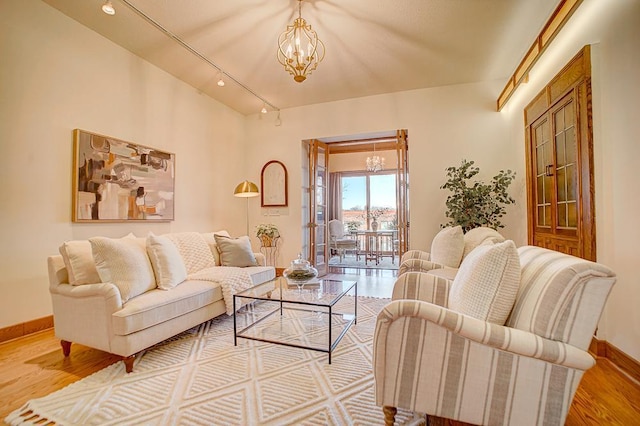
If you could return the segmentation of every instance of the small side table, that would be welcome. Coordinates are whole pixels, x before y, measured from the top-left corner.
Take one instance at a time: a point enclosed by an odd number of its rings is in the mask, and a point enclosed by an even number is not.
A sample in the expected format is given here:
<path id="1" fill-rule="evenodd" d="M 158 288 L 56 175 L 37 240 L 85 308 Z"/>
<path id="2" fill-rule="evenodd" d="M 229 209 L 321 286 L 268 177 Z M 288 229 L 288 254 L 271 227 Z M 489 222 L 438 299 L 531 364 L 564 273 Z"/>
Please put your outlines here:
<path id="1" fill-rule="evenodd" d="M 266 265 L 275 267 L 278 251 L 278 244 L 279 236 L 271 240 L 271 245 L 267 246 L 261 245 L 260 252 L 265 255 L 266 261 Z M 260 243 L 264 244 L 264 240 Z"/>

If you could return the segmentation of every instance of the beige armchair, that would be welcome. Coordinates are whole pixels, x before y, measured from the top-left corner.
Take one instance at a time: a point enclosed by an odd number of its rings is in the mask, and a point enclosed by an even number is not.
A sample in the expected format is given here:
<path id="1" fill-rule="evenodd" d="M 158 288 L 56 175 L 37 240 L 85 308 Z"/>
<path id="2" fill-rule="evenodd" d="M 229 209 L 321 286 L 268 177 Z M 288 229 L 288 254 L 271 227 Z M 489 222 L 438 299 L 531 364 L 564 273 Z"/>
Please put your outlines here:
<path id="1" fill-rule="evenodd" d="M 615 274 L 605 266 L 568 255 L 538 247 L 524 246 L 517 250 L 520 263 L 521 279 L 513 308 L 504 325 L 487 322 L 448 309 L 452 281 L 426 273 L 410 272 L 398 278 L 393 293 L 393 299 L 378 316 L 374 340 L 373 362 L 376 404 L 383 407 L 386 425 L 393 424 L 396 407 L 435 416 L 481 425 L 563 425 L 583 372 L 596 363 L 587 351 L 608 295 L 615 281 Z"/>
<path id="2" fill-rule="evenodd" d="M 329 221 L 328 228 L 329 226 L 330 246 L 330 250 L 334 250 L 338 253 L 341 263 L 347 250 L 351 250 L 355 253 L 357 261 L 359 260 L 358 247 L 358 241 L 354 238 L 345 237 L 343 224 L 340 220 L 334 219 Z"/>

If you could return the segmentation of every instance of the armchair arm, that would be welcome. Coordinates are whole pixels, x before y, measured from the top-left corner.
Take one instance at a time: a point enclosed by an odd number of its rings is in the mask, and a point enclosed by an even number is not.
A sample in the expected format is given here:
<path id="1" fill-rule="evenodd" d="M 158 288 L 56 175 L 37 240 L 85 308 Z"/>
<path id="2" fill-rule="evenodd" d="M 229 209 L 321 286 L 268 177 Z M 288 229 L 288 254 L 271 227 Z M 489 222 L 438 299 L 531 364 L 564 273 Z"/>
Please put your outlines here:
<path id="1" fill-rule="evenodd" d="M 385 340 L 388 333 L 401 330 L 394 330 L 393 323 L 403 318 L 412 318 L 441 327 L 449 333 L 479 344 L 510 353 L 536 359 L 555 364 L 581 370 L 590 369 L 595 363 L 594 358 L 585 351 L 565 343 L 544 338 L 529 332 L 490 323 L 467 316 L 437 305 L 416 300 L 396 300 L 388 304 L 378 315 L 374 343 L 374 352 L 379 350 L 378 341 Z"/>
<path id="2" fill-rule="evenodd" d="M 452 281 L 441 277 L 421 272 L 408 272 L 399 276 L 395 282 L 392 294 L 392 300 L 406 299 L 419 300 L 435 304 L 441 306 L 448 306 L 448 300 L 449 292 Z"/>
<path id="3" fill-rule="evenodd" d="M 419 250 L 407 250 L 402 256 L 400 260 L 400 264 L 406 260 L 413 259 L 430 260 L 430 253 L 425 251 Z"/>
<path id="4" fill-rule="evenodd" d="M 440 269 L 445 268 L 445 265 L 422 259 L 407 259 L 402 261 L 399 268 L 398 275 L 408 272 L 412 271 L 423 272 L 427 272 L 434 269 Z"/>

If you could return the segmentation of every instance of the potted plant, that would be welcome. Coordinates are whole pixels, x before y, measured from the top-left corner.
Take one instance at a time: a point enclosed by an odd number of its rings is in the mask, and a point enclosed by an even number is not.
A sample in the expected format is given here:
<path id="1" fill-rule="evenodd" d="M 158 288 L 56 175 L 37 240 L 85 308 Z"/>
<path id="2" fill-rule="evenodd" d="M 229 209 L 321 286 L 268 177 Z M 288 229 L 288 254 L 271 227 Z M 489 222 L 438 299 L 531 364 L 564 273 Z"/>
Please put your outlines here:
<path id="1" fill-rule="evenodd" d="M 256 227 L 256 235 L 260 240 L 263 247 L 271 247 L 276 245 L 276 240 L 280 236 L 278 228 L 272 224 L 261 224 Z"/>
<path id="2" fill-rule="evenodd" d="M 451 220 L 441 227 L 460 225 L 465 232 L 477 227 L 486 226 L 495 229 L 504 227 L 500 220 L 506 212 L 506 205 L 514 204 L 515 200 L 508 194 L 507 190 L 515 177 L 515 172 L 502 170 L 488 183 L 472 180 L 479 172 L 479 168 L 473 166 L 474 162 L 463 159 L 460 167 L 447 167 L 446 174 L 448 179 L 441 189 L 446 189 L 452 192 L 447 198 L 446 203 L 447 210 L 445 215 Z"/>

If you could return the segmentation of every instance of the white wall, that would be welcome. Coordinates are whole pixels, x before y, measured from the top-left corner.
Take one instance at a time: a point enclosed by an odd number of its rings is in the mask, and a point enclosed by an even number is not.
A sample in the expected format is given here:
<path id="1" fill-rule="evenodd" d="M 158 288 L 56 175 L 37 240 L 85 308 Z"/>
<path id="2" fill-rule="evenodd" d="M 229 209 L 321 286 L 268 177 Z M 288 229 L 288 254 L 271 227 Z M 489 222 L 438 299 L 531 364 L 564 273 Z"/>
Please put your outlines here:
<path id="1" fill-rule="evenodd" d="M 247 124 L 248 144 L 254 148 L 248 154 L 248 176 L 258 180 L 262 165 L 270 159 L 282 160 L 289 170 L 289 210 L 280 216 L 264 218 L 257 209 L 251 213 L 252 226 L 265 221 L 279 225 L 283 239 L 279 259 L 279 266 L 286 266 L 300 249 L 302 229 L 300 214 L 301 192 L 301 140 L 376 132 L 408 128 L 410 181 L 410 245 L 414 248 L 428 248 L 441 223 L 446 223 L 444 202 L 448 193 L 438 188 L 445 182 L 445 167 L 459 164 L 462 159 L 475 160 L 480 169 L 482 178 L 489 179 L 501 169 L 510 168 L 517 171 L 517 180 L 512 188 L 512 193 L 518 200 L 518 204 L 509 208 L 504 234 L 520 245 L 526 243 L 526 232 L 524 219 L 524 156 L 520 141 L 510 139 L 507 120 L 494 109 L 495 98 L 504 82 L 500 81 L 419 90 L 347 100 L 285 110 L 281 112 L 282 126 L 274 126 L 274 117 L 249 117 Z"/>
<path id="2" fill-rule="evenodd" d="M 520 146 L 524 146 L 522 109 L 565 64 L 586 44 L 592 44 L 592 64 L 595 182 L 597 259 L 617 272 L 618 280 L 613 289 L 598 330 L 598 337 L 604 339 L 634 358 L 640 361 L 640 276 L 638 272 L 640 229 L 637 216 L 640 211 L 640 189 L 637 171 L 640 157 L 640 121 L 637 116 L 640 106 L 640 0 L 585 0 L 573 17 L 530 74 L 529 83 L 520 88 L 501 114 L 509 122 L 511 137 Z"/>
<path id="3" fill-rule="evenodd" d="M 62 241 L 100 235 L 118 237 L 131 231 L 139 235 L 191 230 L 203 231 L 227 228 L 232 232 L 244 232 L 245 205 L 232 196 L 233 188 L 243 179 L 244 117 L 119 47 L 40 1 L 3 1 L 0 7 L 0 156 L 0 233 L 2 240 L 0 251 L 0 328 L 49 315 L 51 310 L 46 264 L 46 256 L 57 253 Z M 72 132 L 74 128 L 79 128 L 176 153 L 176 221 L 160 224 L 71 224 Z"/>

